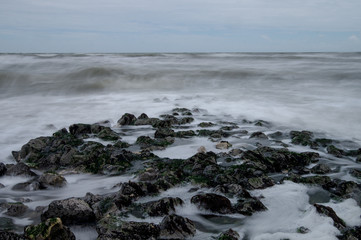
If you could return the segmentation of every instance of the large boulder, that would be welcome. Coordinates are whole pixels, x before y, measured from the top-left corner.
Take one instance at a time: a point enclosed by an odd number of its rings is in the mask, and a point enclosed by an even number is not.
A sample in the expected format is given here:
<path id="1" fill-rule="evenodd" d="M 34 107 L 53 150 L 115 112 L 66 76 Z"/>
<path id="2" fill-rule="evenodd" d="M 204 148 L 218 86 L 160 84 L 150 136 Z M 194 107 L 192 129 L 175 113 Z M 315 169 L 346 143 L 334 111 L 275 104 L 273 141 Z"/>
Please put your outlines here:
<path id="1" fill-rule="evenodd" d="M 16 202 L 12 203 L 6 203 L 5 206 L 7 209 L 7 211 L 5 213 L 6 215 L 14 217 L 18 217 L 23 215 L 28 209 L 28 206 L 27 206 L 20 202 Z"/>
<path id="2" fill-rule="evenodd" d="M 142 205 L 142 210 L 150 216 L 162 216 L 170 214 L 175 212 L 175 207 L 184 204 L 183 200 L 179 198 L 166 197 L 156 201 L 148 202 Z"/>
<path id="3" fill-rule="evenodd" d="M 64 226 L 60 218 L 51 218 L 37 225 L 35 225 L 27 226 L 24 231 L 24 234 L 27 239 L 34 240 L 74 240 L 76 239 L 74 234 L 72 233 L 68 227 Z"/>
<path id="4" fill-rule="evenodd" d="M 191 198 L 191 203 L 195 204 L 198 208 L 211 211 L 216 213 L 227 214 L 231 213 L 233 212 L 233 208 L 231 203 L 229 199 L 223 196 L 217 194 L 211 193 L 203 193 L 205 194 L 200 194 L 196 195 Z"/>
<path id="5" fill-rule="evenodd" d="M 30 167 L 23 163 L 19 163 L 17 164 L 8 166 L 5 174 L 9 176 L 18 176 L 20 175 L 33 177 L 34 176 L 38 176 L 32 171 L 31 171 Z"/>
<path id="6" fill-rule="evenodd" d="M 0 177 L 4 175 L 6 173 L 7 169 L 5 165 L 5 164 L 0 162 Z"/>
<path id="7" fill-rule="evenodd" d="M 40 184 L 41 184 L 45 187 L 51 186 L 49 187 L 55 187 L 57 188 L 62 187 L 66 185 L 66 179 L 62 176 L 58 174 L 54 173 L 44 173 L 44 174 L 40 176 L 38 180 Z"/>
<path id="8" fill-rule="evenodd" d="M 165 217 L 162 221 L 159 226 L 160 228 L 160 235 L 158 239 L 185 239 L 194 236 L 196 229 L 194 224 L 190 219 L 186 218 L 173 214 Z"/>
<path id="9" fill-rule="evenodd" d="M 64 224 L 74 224 L 91 223 L 95 221 L 95 215 L 93 211 L 87 203 L 83 200 L 76 198 L 71 198 L 63 200 L 58 200 L 54 201 L 49 204 L 48 209 L 41 216 L 42 222 L 49 218 L 59 217 Z"/>
<path id="10" fill-rule="evenodd" d="M 267 209 L 260 200 L 253 198 L 249 198 L 251 199 L 239 199 L 238 202 L 234 207 L 235 211 L 239 213 L 247 216 L 251 216 L 254 212 L 267 210 Z"/>
<path id="11" fill-rule="evenodd" d="M 133 114 L 125 113 L 117 122 L 118 124 L 122 126 L 125 125 L 134 125 L 134 123 L 135 123 L 137 119 Z"/>

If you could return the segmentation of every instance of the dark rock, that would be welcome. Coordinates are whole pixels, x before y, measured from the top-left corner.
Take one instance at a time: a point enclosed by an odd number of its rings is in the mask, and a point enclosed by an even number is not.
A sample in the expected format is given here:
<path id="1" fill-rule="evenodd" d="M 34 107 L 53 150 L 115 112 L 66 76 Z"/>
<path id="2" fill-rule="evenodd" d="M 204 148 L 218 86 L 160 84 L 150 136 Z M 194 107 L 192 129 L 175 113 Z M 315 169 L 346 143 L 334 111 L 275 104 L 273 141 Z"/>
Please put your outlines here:
<path id="1" fill-rule="evenodd" d="M 343 232 L 344 233 L 340 236 L 337 237 L 341 240 L 360 240 L 361 238 L 361 226 L 355 226 L 357 227 L 350 228 Z"/>
<path id="2" fill-rule="evenodd" d="M 0 189 L 5 187 L 6 186 L 1 183 L 0 184 Z"/>
<path id="3" fill-rule="evenodd" d="M 95 216 L 93 211 L 87 203 L 83 200 L 76 198 L 71 198 L 63 200 L 57 200 L 50 203 L 47 211 L 44 212 L 41 216 L 42 222 L 49 218 L 60 217 L 64 224 L 74 224 L 91 223 L 95 221 Z"/>
<path id="4" fill-rule="evenodd" d="M 36 191 L 42 189 L 44 189 L 40 183 L 36 180 L 32 180 L 27 182 L 15 184 L 12 188 L 12 190 L 17 191 Z"/>
<path id="5" fill-rule="evenodd" d="M 342 158 L 345 153 L 343 150 L 339 149 L 333 145 L 331 145 L 327 147 L 327 152 L 330 154 L 335 156 L 339 158 Z"/>
<path id="6" fill-rule="evenodd" d="M 283 137 L 283 133 L 279 131 L 277 131 L 271 134 L 268 134 L 268 137 L 275 139 L 281 139 Z"/>
<path id="7" fill-rule="evenodd" d="M 193 130 L 189 130 L 187 131 L 179 131 L 175 132 L 175 137 L 182 138 L 188 138 L 196 135 L 196 134 Z"/>
<path id="8" fill-rule="evenodd" d="M 197 130 L 198 136 L 205 137 L 217 138 L 228 137 L 231 135 L 221 130 L 214 130 L 200 129 L 202 130 Z"/>
<path id="9" fill-rule="evenodd" d="M 351 181 L 345 181 L 336 179 L 332 182 L 336 185 L 336 187 L 332 185 L 328 188 L 326 189 L 328 190 L 335 195 L 339 197 L 346 198 L 353 197 L 351 196 L 356 195 L 357 196 L 361 194 L 360 187 L 360 185 L 355 182 Z"/>
<path id="10" fill-rule="evenodd" d="M 187 108 L 176 108 L 172 109 L 173 114 L 175 112 L 182 113 L 183 114 L 184 113 L 191 112 L 191 110 Z"/>
<path id="11" fill-rule="evenodd" d="M 70 126 L 69 125 L 69 130 L 70 134 L 78 136 L 77 135 L 91 134 L 91 125 L 89 124 L 84 124 L 78 123 L 80 124 L 74 124 Z"/>
<path id="12" fill-rule="evenodd" d="M 11 232 L 5 231 L 0 230 L 0 239 L 3 240 L 27 240 L 27 238 L 22 235 Z"/>
<path id="13" fill-rule="evenodd" d="M 184 204 L 183 200 L 179 198 L 166 197 L 156 201 L 148 202 L 142 205 L 143 212 L 147 213 L 150 216 L 161 216 L 168 215 L 175 212 L 175 207 Z"/>
<path id="14" fill-rule="evenodd" d="M 307 145 L 311 146 L 312 145 L 312 141 L 313 133 L 309 131 L 291 131 L 290 134 L 292 141 L 293 144 L 307 146 Z"/>
<path id="15" fill-rule="evenodd" d="M 178 124 L 181 125 L 188 124 L 194 121 L 194 118 L 192 117 L 185 117 L 183 118 L 182 118 L 178 120 Z"/>
<path id="16" fill-rule="evenodd" d="M 152 124 L 152 127 L 157 128 L 169 128 L 173 125 L 171 124 L 175 124 L 177 121 L 176 117 L 175 119 L 161 120 L 157 121 Z"/>
<path id="17" fill-rule="evenodd" d="M 352 169 L 349 171 L 350 175 L 352 175 L 353 177 L 360 178 L 361 178 L 361 170 L 357 169 Z"/>
<path id="18" fill-rule="evenodd" d="M 66 180 L 64 177 L 58 174 L 54 173 L 44 173 L 44 174 L 40 176 L 38 180 L 40 184 L 41 184 L 45 187 L 51 186 L 52 187 L 57 187 L 57 188 L 65 186 L 67 181 Z"/>
<path id="19" fill-rule="evenodd" d="M 6 204 L 7 210 L 7 212 L 5 212 L 6 215 L 14 217 L 18 217 L 23 215 L 28 209 L 28 207 L 22 203 L 20 202 L 17 202 L 13 203 L 8 203 Z"/>
<path id="20" fill-rule="evenodd" d="M 5 174 L 7 170 L 7 169 L 5 165 L 5 164 L 0 162 L 0 177 L 4 175 L 5 175 Z"/>
<path id="21" fill-rule="evenodd" d="M 125 125 L 134 125 L 134 124 L 137 119 L 133 114 L 125 113 L 117 122 L 118 124 L 122 126 Z"/>
<path id="22" fill-rule="evenodd" d="M 267 135 L 266 135 L 262 132 L 255 132 L 251 134 L 250 138 L 255 138 L 264 139 L 268 139 Z"/>
<path id="23" fill-rule="evenodd" d="M 314 204 L 318 213 L 322 214 L 329 217 L 333 219 L 334 223 L 334 226 L 340 230 L 342 230 L 346 228 L 346 225 L 344 221 L 340 218 L 337 215 L 331 207 L 324 206 L 319 204 Z"/>
<path id="24" fill-rule="evenodd" d="M 265 176 L 261 177 L 255 177 L 246 179 L 246 181 L 245 187 L 248 189 L 252 189 L 250 190 L 257 189 L 264 189 L 270 187 L 274 185 L 274 181 L 269 177 Z"/>
<path id="25" fill-rule="evenodd" d="M 219 192 L 231 197 L 237 195 L 237 197 L 248 198 L 252 198 L 249 192 L 244 189 L 243 188 L 241 185 L 235 184 L 222 184 L 224 185 L 219 185 L 214 188 L 215 193 L 216 192 Z"/>
<path id="26" fill-rule="evenodd" d="M 173 130 L 169 128 L 158 128 L 155 133 L 154 136 L 156 138 L 174 137 L 175 137 L 175 133 L 174 130 Z"/>
<path id="27" fill-rule="evenodd" d="M 333 140 L 325 138 L 318 138 L 314 140 L 314 144 L 315 143 L 320 146 L 322 147 L 326 147 L 334 142 L 333 141 Z"/>
<path id="28" fill-rule="evenodd" d="M 255 126 L 270 127 L 271 125 L 271 123 L 263 120 L 258 120 L 254 121 L 254 123 Z"/>
<path id="29" fill-rule="evenodd" d="M 118 220 L 115 216 L 107 216 L 98 222 L 96 229 L 99 235 L 97 239 L 99 240 L 122 239 L 136 240 L 157 239 L 159 235 L 160 231 L 159 226 L 152 223 L 142 222 L 127 222 Z"/>
<path id="30" fill-rule="evenodd" d="M 60 218 L 51 218 L 37 225 L 33 225 L 25 227 L 24 233 L 25 237 L 26 237 L 31 240 L 49 239 L 54 240 L 74 240 L 76 239 L 74 234 L 72 233 L 68 227 L 64 226 Z"/>
<path id="31" fill-rule="evenodd" d="M 145 196 L 149 194 L 154 194 L 159 193 L 159 189 L 158 189 L 157 185 L 147 182 L 139 182 L 139 183 L 128 181 L 130 182 L 124 183 L 121 185 L 121 189 L 118 192 L 118 194 L 121 194 L 129 197 L 132 199 L 137 199 L 137 198 Z"/>
<path id="32" fill-rule="evenodd" d="M 297 233 L 306 234 L 306 233 L 310 232 L 310 229 L 309 229 L 305 227 L 301 226 L 302 227 L 297 228 Z"/>
<path id="33" fill-rule="evenodd" d="M 317 165 L 312 168 L 311 167 L 311 172 L 317 174 L 325 174 L 330 172 L 331 171 L 330 167 L 325 164 L 317 164 Z"/>
<path id="34" fill-rule="evenodd" d="M 194 224 L 190 219 L 186 218 L 173 214 L 165 217 L 162 221 L 159 226 L 160 228 L 160 235 L 158 239 L 185 239 L 194 236 L 196 229 Z"/>
<path id="35" fill-rule="evenodd" d="M 267 209 L 260 200 L 253 198 L 249 198 L 251 199 L 239 199 L 237 204 L 235 204 L 234 208 L 236 212 L 247 216 L 251 216 L 254 212 L 267 210 Z"/>
<path id="36" fill-rule="evenodd" d="M 313 152 L 309 152 L 297 153 L 289 151 L 286 149 L 278 149 L 267 147 L 260 147 L 256 149 L 244 152 L 242 158 L 245 160 L 251 161 L 262 164 L 266 166 L 269 172 L 281 172 L 284 170 L 289 170 L 295 168 L 303 167 L 308 165 L 316 160 L 319 156 L 319 154 Z"/>
<path id="37" fill-rule="evenodd" d="M 143 149 L 160 149 L 165 148 L 165 147 L 174 143 L 174 138 L 170 137 L 163 138 L 157 139 L 153 139 L 147 136 L 141 136 L 137 138 L 136 143 Z"/>
<path id="38" fill-rule="evenodd" d="M 118 141 L 116 140 L 120 139 L 120 137 L 117 133 L 110 128 L 108 127 L 104 127 L 97 135 L 97 137 L 103 140 L 108 141 Z"/>
<path id="39" fill-rule="evenodd" d="M 140 116 L 139 115 L 137 119 L 149 119 L 148 115 L 144 113 L 143 112 Z"/>
<path id="40" fill-rule="evenodd" d="M 205 128 L 215 126 L 215 124 L 211 122 L 202 122 L 198 124 L 198 127 Z"/>
<path id="41" fill-rule="evenodd" d="M 223 196 L 216 194 L 210 193 L 206 193 L 204 194 L 200 194 L 196 195 L 191 198 L 191 203 L 195 204 L 198 208 L 212 211 L 213 212 L 224 214 L 228 214 L 233 212 L 233 209 L 231 203 L 229 199 Z"/>
<path id="42" fill-rule="evenodd" d="M 300 183 L 317 185 L 325 187 L 326 187 L 333 182 L 332 181 L 330 177 L 326 176 L 317 176 L 301 177 L 297 175 L 292 175 L 288 177 L 285 179 L 290 180 L 296 183 Z"/>
<path id="43" fill-rule="evenodd" d="M 231 149 L 233 150 L 229 151 L 229 154 L 233 156 L 236 156 L 241 154 L 242 153 L 244 152 L 240 149 Z"/>
<path id="44" fill-rule="evenodd" d="M 356 157 L 356 162 L 360 163 L 361 161 L 361 155 Z"/>
<path id="45" fill-rule="evenodd" d="M 11 176 L 17 176 L 21 175 L 26 176 L 38 176 L 32 171 L 31 171 L 30 167 L 23 163 L 19 163 L 15 165 L 11 165 L 7 167 L 6 175 Z"/>
<path id="46" fill-rule="evenodd" d="M 217 240 L 238 240 L 240 237 L 240 235 L 235 231 L 231 229 L 230 229 L 226 231 L 221 233 L 217 238 Z"/>

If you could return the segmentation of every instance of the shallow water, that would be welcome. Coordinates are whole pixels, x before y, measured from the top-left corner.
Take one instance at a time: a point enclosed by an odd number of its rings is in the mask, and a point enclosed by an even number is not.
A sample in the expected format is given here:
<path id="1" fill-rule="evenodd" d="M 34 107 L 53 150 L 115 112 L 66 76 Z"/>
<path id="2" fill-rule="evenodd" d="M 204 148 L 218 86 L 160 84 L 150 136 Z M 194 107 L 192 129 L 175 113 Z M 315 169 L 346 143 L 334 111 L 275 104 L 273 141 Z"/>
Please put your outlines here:
<path id="1" fill-rule="evenodd" d="M 0 162 L 15 163 L 10 152 L 16 150 L 32 138 L 50 135 L 57 130 L 75 123 L 92 123 L 108 119 L 115 130 L 123 134 L 123 140 L 133 144 L 139 135 L 152 135 L 155 131 L 146 127 L 116 128 L 116 122 L 124 113 L 129 112 L 137 116 L 144 112 L 150 117 L 157 117 L 176 107 L 185 107 L 199 110 L 195 114 L 196 121 L 190 125 L 189 129 L 197 130 L 197 124 L 202 121 L 218 122 L 223 121 L 235 122 L 240 128 L 233 131 L 248 130 L 248 135 L 237 134 L 226 140 L 233 144 L 233 148 L 254 149 L 257 141 L 250 139 L 249 134 L 256 131 L 262 131 L 268 134 L 279 130 L 283 132 L 298 129 L 315 131 L 316 136 L 337 139 L 344 146 L 354 149 L 360 147 L 361 119 L 361 53 L 278 53 L 272 54 L 221 53 L 217 54 L 80 54 L 0 54 Z M 319 216 L 309 203 L 315 196 L 326 202 L 345 218 L 349 219 L 348 225 L 360 225 L 360 208 L 351 200 L 334 203 L 309 193 L 314 191 L 303 185 L 292 183 L 285 183 L 265 190 L 255 191 L 254 195 L 263 195 L 265 203 L 270 210 L 245 219 L 241 216 L 205 217 L 206 213 L 201 213 L 189 204 L 176 212 L 195 221 L 200 230 L 195 238 L 201 239 L 231 227 L 249 239 L 334 239 L 338 231 L 327 218 Z M 110 188 L 117 183 L 128 181 L 132 176 L 109 177 L 82 175 L 67 175 L 68 185 L 64 189 L 32 192 L 14 192 L 10 186 L 27 180 L 21 177 L 1 177 L 0 182 L 6 187 L 0 190 L 0 201 L 14 201 L 19 198 L 30 198 L 32 202 L 25 203 L 32 209 L 49 204 L 53 200 L 76 196 L 84 196 L 86 192 L 103 193 L 117 190 Z M 164 151 L 153 151 L 160 157 L 187 158 L 195 154 L 199 146 L 205 146 L 208 151 L 220 152 L 208 138 L 192 138 L 188 139 L 177 139 L 175 143 Z M 318 151 L 335 172 L 329 175 L 345 180 L 359 181 L 347 173 L 350 168 L 360 168 L 353 158 L 340 159 Z M 244 124 L 242 119 L 255 120 L 260 119 L 270 121 L 270 127 L 257 127 L 252 124 Z M 95 231 L 74 227 L 79 239 L 87 239 Z M 186 186 L 171 190 L 176 196 L 191 197 Z M 311 228 L 311 235 L 297 235 L 295 225 Z M 19 225 L 31 224 L 32 220 L 11 218 Z M 308 147 L 290 146 L 291 151 L 311 151 Z M 263 141 L 263 145 L 281 147 L 273 141 Z M 284 143 L 291 143 L 286 139 Z"/>

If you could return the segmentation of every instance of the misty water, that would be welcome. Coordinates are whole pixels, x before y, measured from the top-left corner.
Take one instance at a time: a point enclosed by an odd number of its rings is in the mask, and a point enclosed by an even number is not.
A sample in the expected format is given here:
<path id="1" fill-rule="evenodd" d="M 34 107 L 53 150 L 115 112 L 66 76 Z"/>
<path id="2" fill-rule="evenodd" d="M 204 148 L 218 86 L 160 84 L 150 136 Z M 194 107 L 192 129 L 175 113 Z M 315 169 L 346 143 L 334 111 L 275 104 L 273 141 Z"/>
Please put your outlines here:
<path id="1" fill-rule="evenodd" d="M 151 117 L 157 117 L 176 107 L 182 107 L 198 110 L 190 129 L 196 129 L 197 124 L 203 121 L 219 122 L 224 121 L 236 123 L 241 129 L 249 132 L 262 131 L 268 134 L 277 131 L 288 132 L 292 130 L 310 130 L 320 137 L 336 139 L 347 149 L 358 149 L 361 145 L 361 53 L 227 53 L 195 54 L 0 54 L 0 163 L 15 163 L 11 152 L 19 149 L 31 139 L 41 136 L 49 136 L 54 132 L 75 123 L 92 123 L 108 120 L 113 128 L 123 133 L 123 141 L 133 144 L 139 135 L 150 135 L 154 133 L 151 128 L 131 128 L 125 130 L 116 125 L 118 119 L 126 112 L 139 116 L 142 112 Z M 202 217 L 205 213 L 195 208 L 188 200 L 195 194 L 187 191 L 194 186 L 180 186 L 161 193 L 155 200 L 165 196 L 182 197 L 186 205 L 177 209 L 177 213 L 198 223 L 195 239 L 206 239 L 230 228 L 250 239 L 335 239 L 339 231 L 333 225 L 331 220 L 318 214 L 310 202 L 314 198 L 335 210 L 348 226 L 361 226 L 361 209 L 357 200 L 351 199 L 335 202 L 323 195 L 321 189 L 286 181 L 267 189 L 251 191 L 254 196 L 261 196 L 268 211 L 257 213 L 250 217 L 233 215 L 218 221 L 216 217 L 209 219 Z M 31 199 L 26 204 L 31 209 L 41 206 L 47 206 L 52 200 L 83 196 L 88 192 L 103 194 L 120 190 L 113 185 L 135 179 L 131 174 L 113 177 L 85 174 L 65 175 L 68 185 L 61 189 L 24 192 L 10 190 L 14 184 L 26 181 L 24 177 L 0 176 L 0 181 L 5 187 L 0 190 L 0 202 L 14 202 L 21 198 Z M 153 152 L 160 157 L 179 158 L 185 159 L 195 154 L 200 146 L 205 146 L 208 151 L 222 152 L 215 148 L 215 143 L 206 138 L 193 138 L 184 140 L 177 140 L 175 144 L 165 150 Z M 350 168 L 361 168 L 354 158 L 337 158 L 322 151 L 315 151 L 335 170 L 329 176 L 345 180 L 361 181 L 347 174 Z M 255 149 L 258 143 L 240 134 L 227 139 L 236 148 Z M 72 228 L 79 239 L 94 239 L 98 236 L 93 228 L 82 228 L 78 226 Z M 21 231 L 26 224 L 38 223 L 40 219 L 11 217 L 17 231 Z M 291 144 L 291 139 L 284 139 L 290 150 L 298 152 L 311 151 L 305 147 Z M 264 127 L 245 123 L 244 118 L 248 121 L 263 120 L 270 122 L 270 126 Z M 130 216 L 129 220 L 138 221 L 159 222 L 162 218 L 144 219 Z M 310 233 L 303 235 L 296 232 L 298 226 L 308 227 Z M 265 146 L 281 147 L 271 141 L 264 141 Z M 204 193 L 210 189 L 201 189 Z M 151 199 L 139 199 L 146 202 Z M 5 210 L 0 213 L 3 218 Z"/>

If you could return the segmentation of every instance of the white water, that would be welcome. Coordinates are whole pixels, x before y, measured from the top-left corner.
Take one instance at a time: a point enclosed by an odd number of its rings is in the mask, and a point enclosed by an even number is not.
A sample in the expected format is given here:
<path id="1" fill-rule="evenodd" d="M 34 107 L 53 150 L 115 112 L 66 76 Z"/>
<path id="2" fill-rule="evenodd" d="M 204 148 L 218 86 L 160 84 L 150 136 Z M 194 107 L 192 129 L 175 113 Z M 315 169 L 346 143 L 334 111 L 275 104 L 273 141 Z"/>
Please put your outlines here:
<path id="1" fill-rule="evenodd" d="M 91 123 L 109 119 L 114 126 L 123 113 L 130 112 L 137 116 L 144 112 L 151 117 L 157 117 L 175 107 L 199 108 L 206 110 L 204 116 L 200 113 L 198 121 L 233 121 L 239 123 L 245 118 L 251 120 L 261 119 L 271 121 L 274 129 L 288 130 L 292 129 L 305 129 L 319 132 L 331 138 L 352 140 L 360 145 L 361 121 L 361 55 L 356 53 L 317 53 L 313 54 L 175 54 L 125 55 L 117 54 L 55 55 L 12 55 L 0 54 L 0 162 L 13 163 L 11 151 L 20 149 L 27 141 L 38 136 L 51 135 L 54 131 L 78 122 Z M 334 239 L 338 230 L 333 227 L 329 220 L 319 216 L 307 202 L 305 186 L 289 183 L 262 191 L 269 211 L 257 214 L 246 221 L 238 231 L 242 234 L 247 234 L 253 239 L 279 239 L 287 236 L 292 239 Z M 71 181 L 68 187 L 55 194 L 50 200 L 33 193 L 23 194 L 38 200 L 27 205 L 33 208 L 39 205 L 45 205 L 52 199 L 83 195 L 87 192 L 103 192 L 98 185 L 92 185 L 94 178 L 90 177 L 81 184 Z M 154 152 L 163 157 L 186 158 L 194 154 L 201 145 L 216 153 L 215 144 L 205 139 L 185 140 L 186 145 L 174 145 L 163 151 Z M 350 225 L 360 224 L 356 212 L 360 210 L 352 201 L 331 206 L 350 217 Z M 22 194 L 10 192 L 10 185 L 23 180 L 2 177 L 0 183 L 7 186 L 1 191 L 9 195 L 8 200 L 13 200 Z M 295 233 L 295 225 L 304 225 L 312 230 L 310 234 L 302 235 Z M 247 142 L 234 139 L 237 147 L 246 146 Z M 136 140 L 136 136 L 128 136 L 123 139 L 131 143 Z M 99 183 L 109 186 L 112 183 L 99 179 Z M 181 212 L 185 215 L 188 209 L 192 218 L 192 207 Z M 280 194 L 286 203 L 277 202 Z M 285 212 L 283 217 L 277 217 L 278 212 Z M 80 235 L 84 235 L 82 228 L 77 230 Z M 345 161 L 344 166 L 348 165 L 351 161 Z M 280 221 L 271 221 L 271 219 L 283 219 Z M 80 176 L 75 178 L 82 181 Z"/>

